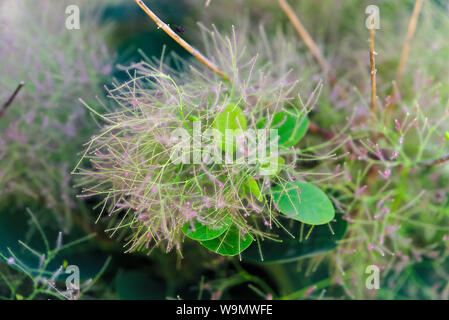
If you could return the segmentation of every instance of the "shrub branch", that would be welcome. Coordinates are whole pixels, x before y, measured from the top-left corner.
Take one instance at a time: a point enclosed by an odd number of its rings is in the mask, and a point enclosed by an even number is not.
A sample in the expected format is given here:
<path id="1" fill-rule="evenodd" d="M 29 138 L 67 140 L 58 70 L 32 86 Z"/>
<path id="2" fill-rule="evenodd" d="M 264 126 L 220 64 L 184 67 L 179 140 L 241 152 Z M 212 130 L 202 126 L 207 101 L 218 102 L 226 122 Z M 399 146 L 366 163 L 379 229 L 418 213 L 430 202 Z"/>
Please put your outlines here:
<path id="1" fill-rule="evenodd" d="M 13 102 L 16 97 L 22 88 L 25 84 L 25 82 L 23 81 L 21 81 L 13 93 L 9 98 L 3 105 L 0 112 L 0 118 L 4 117 L 8 108 Z"/>
<path id="2" fill-rule="evenodd" d="M 333 72 L 329 64 L 324 57 L 316 44 L 306 29 L 303 25 L 300 20 L 286 0 L 277 0 L 280 6 L 289 19 L 298 34 L 304 42 L 319 65 L 332 85 L 336 85 L 338 81 L 337 77 Z M 344 89 L 340 87 L 339 94 L 343 99 L 347 99 L 348 95 Z"/>
<path id="3" fill-rule="evenodd" d="M 437 159 L 433 160 L 426 161 L 422 161 L 418 163 L 421 166 L 430 166 L 439 165 L 445 163 L 449 161 L 449 154 L 447 155 L 446 155 Z"/>
<path id="4" fill-rule="evenodd" d="M 410 44 L 413 38 L 416 28 L 419 15 L 423 4 L 423 0 L 416 0 L 412 15 L 409 24 L 405 42 L 404 43 L 401 54 L 397 71 L 396 76 L 396 82 L 398 86 L 401 80 L 403 74 L 405 70 L 405 67 L 407 62 L 410 49 Z"/>
<path id="5" fill-rule="evenodd" d="M 155 22 L 157 26 L 165 32 L 186 50 L 207 67 L 219 75 L 227 80 L 231 79 L 220 69 L 211 61 L 202 54 L 196 49 L 189 44 L 183 39 L 175 32 L 154 13 L 145 4 L 142 0 L 134 0 L 147 15 Z"/>
<path id="6" fill-rule="evenodd" d="M 370 30 L 370 55 L 371 77 L 371 112 L 374 117 L 376 110 L 376 72 L 377 72 L 375 64 L 375 56 L 376 54 L 374 48 L 375 33 L 374 24 L 372 24 Z"/>
<path id="7" fill-rule="evenodd" d="M 295 14 L 293 10 L 286 0 L 278 0 L 279 4 L 293 25 L 295 29 L 299 35 L 305 43 L 320 66 L 324 71 L 333 85 L 337 81 L 336 77 L 333 73 L 328 63 L 323 56 L 320 51 L 318 47 L 312 38 L 299 19 L 299 17 Z"/>

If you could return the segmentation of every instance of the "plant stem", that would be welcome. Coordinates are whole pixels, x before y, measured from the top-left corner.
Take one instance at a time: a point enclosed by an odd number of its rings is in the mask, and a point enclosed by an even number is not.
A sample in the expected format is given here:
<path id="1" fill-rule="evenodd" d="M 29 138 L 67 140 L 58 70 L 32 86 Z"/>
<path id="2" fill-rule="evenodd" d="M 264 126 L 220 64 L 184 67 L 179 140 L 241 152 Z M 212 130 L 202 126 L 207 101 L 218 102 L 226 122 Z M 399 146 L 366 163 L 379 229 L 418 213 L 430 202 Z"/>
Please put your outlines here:
<path id="1" fill-rule="evenodd" d="M 297 299 L 304 298 L 307 291 L 314 287 L 317 291 L 328 287 L 332 285 L 332 280 L 329 278 L 327 278 L 307 287 L 304 288 L 285 296 L 280 297 L 279 300 L 292 300 Z"/>
<path id="2" fill-rule="evenodd" d="M 419 15 L 423 4 L 423 0 L 416 0 L 412 15 L 409 24 L 405 42 L 403 46 L 396 75 L 396 82 L 399 87 L 402 76 L 405 70 L 405 67 L 407 62 L 410 49 L 410 44 L 413 38 L 416 28 Z"/>
<path id="3" fill-rule="evenodd" d="M 320 135 L 324 138 L 328 140 L 330 140 L 335 137 L 333 133 L 322 128 L 317 124 L 313 122 L 310 122 L 309 126 L 309 130 L 314 133 L 316 133 Z"/>
<path id="4" fill-rule="evenodd" d="M 148 8 L 142 0 L 134 0 L 147 15 L 155 22 L 157 26 L 165 32 L 186 50 L 207 67 L 222 77 L 229 81 L 231 79 L 220 69 L 211 61 L 203 55 L 196 49 L 194 48 L 184 40 L 166 24 L 152 11 Z"/>
<path id="5" fill-rule="evenodd" d="M 432 166 L 442 164 L 449 161 L 449 154 L 434 160 L 424 161 L 419 162 L 418 165 L 423 166 Z"/>
<path id="6" fill-rule="evenodd" d="M 279 5 L 287 16 L 297 32 L 308 48 L 326 75 L 326 76 L 332 85 L 336 85 L 338 81 L 329 64 L 324 57 L 316 44 L 306 29 L 303 25 L 300 20 L 286 0 L 278 0 Z M 339 94 L 343 99 L 347 99 L 348 96 L 346 92 L 343 88 L 339 88 Z"/>
<path id="7" fill-rule="evenodd" d="M 321 53 L 318 47 L 311 37 L 308 32 L 300 21 L 298 17 L 294 12 L 290 5 L 288 4 L 286 0 L 278 0 L 279 4 L 293 25 L 295 29 L 299 35 L 305 43 L 320 66 L 328 76 L 331 83 L 336 83 L 336 78 L 331 69 L 329 65 Z"/>
<path id="8" fill-rule="evenodd" d="M 9 98 L 3 105 L 0 112 L 0 118 L 4 117 L 8 108 L 13 102 L 17 95 L 25 84 L 25 82 L 23 81 L 21 81 L 13 93 Z"/>
<path id="9" fill-rule="evenodd" d="M 392 89 L 393 101 L 387 106 L 386 111 L 386 119 L 391 118 L 391 115 L 395 108 L 395 104 L 399 98 L 400 88 L 400 83 L 402 79 L 405 69 L 409 54 L 411 41 L 412 41 L 416 28 L 420 11 L 424 0 L 416 0 L 412 15 L 410 19 L 405 42 L 404 43 L 399 61 L 398 68 L 396 72 L 396 76 L 394 84 Z"/>
<path id="10" fill-rule="evenodd" d="M 371 77 L 371 112 L 373 117 L 375 116 L 376 110 L 376 73 L 377 71 L 375 65 L 375 54 L 374 47 L 375 33 L 374 24 L 372 24 L 370 30 L 370 55 Z"/>

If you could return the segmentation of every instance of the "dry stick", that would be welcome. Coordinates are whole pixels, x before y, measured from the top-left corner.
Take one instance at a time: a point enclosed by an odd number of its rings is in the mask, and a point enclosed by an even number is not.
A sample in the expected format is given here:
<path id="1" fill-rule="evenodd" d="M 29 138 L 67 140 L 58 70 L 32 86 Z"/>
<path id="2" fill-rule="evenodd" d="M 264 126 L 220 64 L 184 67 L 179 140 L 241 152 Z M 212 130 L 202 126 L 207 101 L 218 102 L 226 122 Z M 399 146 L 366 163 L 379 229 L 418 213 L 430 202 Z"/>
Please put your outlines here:
<path id="1" fill-rule="evenodd" d="M 321 53 L 318 47 L 313 40 L 308 32 L 305 28 L 300 21 L 298 17 L 288 3 L 284 0 L 278 0 L 279 4 L 293 25 L 295 29 L 299 35 L 305 43 L 320 66 L 324 71 L 333 85 L 337 80 L 331 69 L 329 65 Z"/>
<path id="2" fill-rule="evenodd" d="M 372 121 L 374 123 L 376 115 L 376 74 L 377 72 L 375 64 L 375 56 L 376 54 L 374 46 L 375 40 L 375 29 L 374 18 L 371 20 L 369 32 L 370 30 L 369 47 L 370 58 L 371 80 L 371 105 L 370 105 Z M 369 170 L 367 176 L 367 182 L 369 186 L 376 181 L 377 174 L 373 166 Z"/>
<path id="3" fill-rule="evenodd" d="M 148 8 L 142 0 L 134 0 L 140 7 L 156 24 L 160 28 L 179 44 L 186 50 L 201 62 L 207 67 L 227 80 L 230 81 L 230 78 L 220 69 L 211 61 L 194 48 L 184 40 L 176 33 L 155 14 Z"/>
<path id="4" fill-rule="evenodd" d="M 412 15 L 409 24 L 405 42 L 402 51 L 396 75 L 396 82 L 399 87 L 402 76 L 405 70 L 405 67 L 407 62 L 410 49 L 410 44 L 413 38 L 416 28 L 418 20 L 419 15 L 423 4 L 423 0 L 416 0 Z"/>
<path id="5" fill-rule="evenodd" d="M 420 12 L 423 4 L 423 0 L 416 0 L 415 4 L 409 24 L 407 32 L 406 37 L 402 50 L 396 75 L 395 83 L 392 89 L 392 91 L 394 98 L 390 105 L 388 106 L 387 111 L 387 119 L 390 117 L 394 109 L 396 100 L 399 95 L 400 89 L 400 83 L 402 79 L 405 69 L 409 54 L 411 41 L 412 41 L 416 28 Z"/>
<path id="6" fill-rule="evenodd" d="M 371 76 L 371 112 L 373 117 L 375 116 L 376 110 L 376 73 L 377 71 L 375 65 L 375 56 L 374 45 L 375 33 L 374 24 L 371 24 L 370 33 L 370 54 Z"/>
<path id="7" fill-rule="evenodd" d="M 284 0 L 278 0 L 279 5 L 287 16 L 294 27 L 296 31 L 300 37 L 304 42 L 322 69 L 325 73 L 329 80 L 332 85 L 336 85 L 337 81 L 338 81 L 332 70 L 330 66 L 321 53 L 318 47 L 315 43 L 310 35 L 300 21 L 298 17 L 293 10 L 289 4 Z M 321 135 L 327 139 L 333 139 L 333 134 L 322 129 L 316 124 L 311 122 L 309 128 L 313 132 Z M 344 89 L 340 87 L 339 93 L 342 99 L 346 100 L 348 97 L 348 95 Z"/>
<path id="8" fill-rule="evenodd" d="M 23 82 L 22 80 L 17 87 L 14 92 L 9 98 L 3 105 L 0 112 L 0 118 L 4 117 L 8 108 L 13 102 L 17 95 L 25 84 L 24 80 Z"/>
<path id="9" fill-rule="evenodd" d="M 402 50 L 398 66 L 396 73 L 396 78 L 392 90 L 393 99 L 391 103 L 387 104 L 386 109 L 386 115 L 385 119 L 390 119 L 396 103 L 399 99 L 398 99 L 400 91 L 400 83 L 402 79 L 405 69 L 409 54 L 411 41 L 412 41 L 416 28 L 420 12 L 423 4 L 423 0 L 416 0 L 415 4 L 410 20 L 407 32 L 406 37 Z"/>
<path id="10" fill-rule="evenodd" d="M 338 80 L 331 68 L 329 64 L 323 56 L 320 51 L 318 47 L 308 32 L 305 28 L 300 21 L 298 17 L 293 10 L 286 0 L 278 0 L 279 5 L 287 16 L 297 32 L 308 48 L 311 52 L 313 56 L 317 61 L 320 66 L 325 73 L 329 80 L 332 85 L 336 85 Z M 346 92 L 342 87 L 339 91 L 342 99 L 347 99 L 348 96 Z"/>
<path id="11" fill-rule="evenodd" d="M 423 166 L 432 166 L 442 164 L 449 161 L 449 155 L 447 155 L 440 158 L 433 160 L 419 162 L 418 165 Z"/>

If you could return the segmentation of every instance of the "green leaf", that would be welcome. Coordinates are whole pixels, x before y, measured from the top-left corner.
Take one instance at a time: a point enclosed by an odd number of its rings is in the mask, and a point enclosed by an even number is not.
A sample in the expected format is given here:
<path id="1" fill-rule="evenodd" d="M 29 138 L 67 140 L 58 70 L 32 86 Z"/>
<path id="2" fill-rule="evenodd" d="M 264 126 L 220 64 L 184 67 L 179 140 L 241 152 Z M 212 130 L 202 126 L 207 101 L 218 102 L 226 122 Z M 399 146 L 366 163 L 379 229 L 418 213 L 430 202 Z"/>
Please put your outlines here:
<path id="1" fill-rule="evenodd" d="M 258 201 L 262 201 L 263 200 L 263 196 L 261 192 L 258 184 L 254 178 L 250 176 L 248 176 L 246 180 L 243 184 L 243 187 L 244 191 L 255 197 Z"/>
<path id="2" fill-rule="evenodd" d="M 221 226 L 220 224 L 214 228 L 210 226 L 202 224 L 196 220 L 194 224 L 186 223 L 182 228 L 183 233 L 188 237 L 194 240 L 200 241 L 204 241 L 213 239 L 218 237 L 221 235 L 229 228 L 231 221 L 230 219 L 226 219 Z"/>
<path id="3" fill-rule="evenodd" d="M 272 120 L 270 128 L 273 129 L 277 129 L 279 137 L 278 143 L 279 147 L 284 148 L 289 148 L 295 145 L 304 137 L 307 132 L 309 125 L 309 120 L 307 116 L 302 112 L 296 109 L 288 108 L 290 109 L 283 110 L 274 114 Z M 266 127 L 266 118 L 258 122 L 257 127 L 260 129 Z"/>
<path id="4" fill-rule="evenodd" d="M 166 287 L 164 283 L 155 279 L 151 278 L 147 273 L 139 271 L 128 271 L 122 272 L 116 277 L 115 283 L 116 291 L 120 300 L 157 300 L 166 299 Z"/>
<path id="5" fill-rule="evenodd" d="M 332 203 L 325 193 L 318 187 L 310 183 L 305 183 L 294 181 L 285 184 L 276 186 L 270 190 L 274 203 L 276 204 L 280 212 L 288 216 L 289 218 L 300 221 L 307 224 L 318 225 L 325 224 L 334 219 L 335 211 Z"/>
<path id="6" fill-rule="evenodd" d="M 238 106 L 234 104 L 230 104 L 225 108 L 223 112 L 218 115 L 215 119 L 213 124 L 214 128 L 218 130 L 222 135 L 222 141 L 218 143 L 222 150 L 225 150 L 225 138 L 226 130 L 229 129 L 235 130 L 238 129 L 247 130 L 247 121 L 245 116 L 242 110 Z M 235 137 L 233 137 L 234 142 L 233 147 L 235 151 Z"/>
<path id="7" fill-rule="evenodd" d="M 328 225 L 315 226 L 307 240 L 305 237 L 310 228 L 305 225 L 302 242 L 300 242 L 300 235 L 301 223 L 293 220 L 289 221 L 285 218 L 280 221 L 286 228 L 290 234 L 281 228 L 275 229 L 270 232 L 283 242 L 270 240 L 260 241 L 260 251 L 257 243 L 254 243 L 241 255 L 245 261 L 261 263 L 285 263 L 314 256 L 328 252 L 337 247 L 337 241 L 343 239 L 347 230 L 347 221 L 342 219 L 342 214 L 337 214 L 335 222 L 331 222 L 331 226 L 334 233 L 333 235 Z M 263 260 L 261 258 L 260 252 L 262 252 Z"/>
<path id="8" fill-rule="evenodd" d="M 277 170 L 275 174 L 270 175 L 270 178 L 273 178 L 277 176 L 283 168 L 285 163 L 285 159 L 279 156 L 277 159 L 278 165 Z M 271 163 L 275 163 L 276 159 L 275 157 L 270 157 L 268 160 L 268 162 L 262 165 L 261 164 L 261 169 L 265 170 L 269 170 L 271 166 Z"/>
<path id="9" fill-rule="evenodd" d="M 188 118 L 189 121 L 192 122 L 196 122 L 200 121 L 199 118 L 193 115 L 190 115 Z"/>
<path id="10" fill-rule="evenodd" d="M 238 254 L 242 252 L 248 248 L 254 240 L 252 236 L 248 234 L 243 235 L 241 231 L 233 224 L 224 234 L 219 237 L 212 240 L 204 241 L 199 242 L 205 247 L 214 252 L 224 256 L 233 256 Z"/>

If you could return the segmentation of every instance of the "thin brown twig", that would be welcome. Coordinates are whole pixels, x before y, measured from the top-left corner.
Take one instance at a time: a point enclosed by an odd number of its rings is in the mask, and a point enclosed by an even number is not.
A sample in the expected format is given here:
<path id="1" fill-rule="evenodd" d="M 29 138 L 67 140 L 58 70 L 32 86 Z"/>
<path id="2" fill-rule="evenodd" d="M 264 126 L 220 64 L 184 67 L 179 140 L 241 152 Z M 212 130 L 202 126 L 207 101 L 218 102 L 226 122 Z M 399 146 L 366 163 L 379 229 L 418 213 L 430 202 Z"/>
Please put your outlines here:
<path id="1" fill-rule="evenodd" d="M 410 20 L 406 37 L 401 54 L 397 71 L 396 76 L 396 82 L 399 87 L 399 85 L 402 77 L 405 70 L 405 67 L 407 62 L 410 49 L 410 45 L 414 35 L 416 28 L 420 12 L 423 4 L 423 0 L 416 0 L 412 15 Z"/>
<path id="2" fill-rule="evenodd" d="M 333 139 L 335 135 L 331 132 L 321 128 L 319 125 L 313 122 L 310 122 L 309 126 L 309 130 L 314 133 L 321 135 L 324 138 L 328 140 L 329 140 Z"/>
<path id="3" fill-rule="evenodd" d="M 370 106 L 371 112 L 371 118 L 374 123 L 376 114 L 376 93 L 377 89 L 376 82 L 376 74 L 377 72 L 375 64 L 375 56 L 376 54 L 374 45 L 375 43 L 375 30 L 374 17 L 371 21 L 369 31 L 370 35 L 369 40 L 370 67 L 371 73 L 371 102 Z M 368 172 L 367 177 L 367 182 L 369 186 L 376 181 L 377 175 L 376 171 L 375 171 L 374 167 L 371 167 Z"/>
<path id="4" fill-rule="evenodd" d="M 424 161 L 419 162 L 418 165 L 423 166 L 432 166 L 442 164 L 449 161 L 449 155 L 446 155 L 444 156 L 434 160 Z"/>
<path id="5" fill-rule="evenodd" d="M 396 77 L 392 89 L 393 100 L 390 104 L 386 106 L 386 115 L 385 119 L 389 119 L 395 107 L 395 103 L 399 100 L 400 92 L 400 83 L 402 79 L 405 69 L 409 54 L 411 42 L 413 38 L 416 28 L 420 12 L 422 7 L 423 1 L 421 0 L 416 0 L 415 4 L 410 20 L 405 40 L 403 46 L 398 66 L 396 73 Z"/>
<path id="6" fill-rule="evenodd" d="M 370 33 L 370 55 L 371 77 L 371 112 L 373 116 L 375 115 L 376 111 L 376 74 L 377 72 L 375 64 L 375 58 L 376 52 L 375 54 L 374 47 L 375 33 L 374 24 L 371 24 Z"/>
<path id="7" fill-rule="evenodd" d="M 13 93 L 9 98 L 3 105 L 0 112 L 0 118 L 4 117 L 8 108 L 13 102 L 16 97 L 22 88 L 25 84 L 25 82 L 23 81 L 21 81 Z"/>
<path id="8" fill-rule="evenodd" d="M 316 44 L 306 29 L 303 25 L 300 20 L 286 0 L 277 0 L 280 6 L 289 19 L 296 31 L 304 42 L 321 68 L 332 85 L 336 85 L 338 81 L 337 77 L 333 72 L 331 67 L 324 57 Z M 347 99 L 348 95 L 344 89 L 340 87 L 339 93 L 343 99 Z"/>
<path id="9" fill-rule="evenodd" d="M 155 22 L 157 26 L 165 32 L 186 50 L 207 67 L 213 71 L 227 80 L 230 81 L 230 78 L 220 69 L 211 61 L 202 54 L 196 49 L 194 48 L 184 40 L 166 24 L 152 11 L 148 8 L 142 0 L 134 0 L 147 15 Z"/>
<path id="10" fill-rule="evenodd" d="M 299 19 L 299 17 L 295 14 L 293 10 L 286 0 L 278 0 L 279 4 L 293 25 L 295 29 L 299 35 L 305 43 L 320 66 L 327 75 L 332 84 L 336 83 L 337 81 L 336 77 L 333 73 L 328 63 L 323 56 L 320 51 L 318 47 L 312 38 Z"/>

